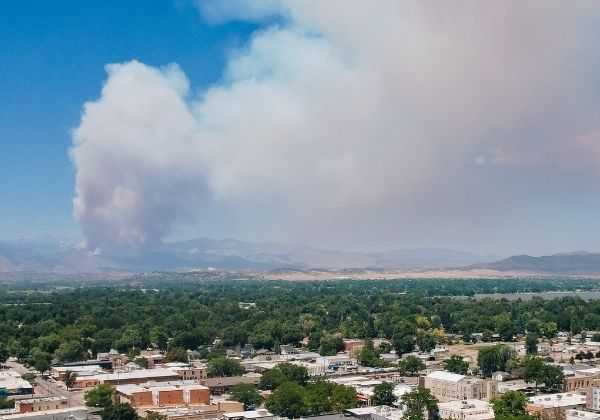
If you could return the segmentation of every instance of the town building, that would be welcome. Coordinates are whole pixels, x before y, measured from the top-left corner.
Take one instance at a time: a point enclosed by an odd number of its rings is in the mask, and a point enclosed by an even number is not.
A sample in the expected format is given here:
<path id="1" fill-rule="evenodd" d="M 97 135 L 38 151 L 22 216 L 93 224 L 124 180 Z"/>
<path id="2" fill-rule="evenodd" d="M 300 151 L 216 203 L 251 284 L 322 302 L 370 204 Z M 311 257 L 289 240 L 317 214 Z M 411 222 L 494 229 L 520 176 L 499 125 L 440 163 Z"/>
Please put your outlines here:
<path id="1" fill-rule="evenodd" d="M 129 404 L 135 407 L 160 407 L 190 405 L 210 405 L 210 391 L 207 387 L 197 384 L 186 382 L 188 383 L 178 383 L 174 385 L 170 383 L 157 383 L 153 385 L 147 384 L 143 386 L 130 384 L 117 386 L 117 395 L 120 402 Z"/>
<path id="2" fill-rule="evenodd" d="M 3 419 L 8 420 L 85 420 L 89 418 L 88 409 L 83 406 L 76 406 L 78 407 L 63 408 L 55 410 L 43 411 L 39 411 L 20 413 L 9 415 L 2 415 Z"/>
<path id="3" fill-rule="evenodd" d="M 440 419 L 446 419 L 471 420 L 489 420 L 494 418 L 494 412 L 489 402 L 476 399 L 469 399 L 465 400 L 456 400 L 438 404 Z"/>
<path id="4" fill-rule="evenodd" d="M 573 410 L 565 410 L 565 420 L 600 420 L 600 413 L 571 409 Z"/>
<path id="5" fill-rule="evenodd" d="M 2 390 L 2 393 L 6 395 L 24 395 L 33 394 L 33 386 L 27 381 L 21 378 L 21 376 L 16 372 L 12 370 L 7 370 L 3 371 L 0 371 L 0 390 Z"/>
<path id="6" fill-rule="evenodd" d="M 424 379 L 424 386 L 430 389 L 431 393 L 441 402 L 472 399 L 485 400 L 489 400 L 495 397 L 497 393 L 497 381 L 493 380 L 489 380 L 442 371 L 435 371 L 428 374 Z"/>
<path id="7" fill-rule="evenodd" d="M 360 420 L 402 420 L 404 413 L 403 409 L 386 406 L 370 406 L 366 407 L 361 407 L 343 410 L 343 415 L 346 417 L 353 417 Z"/>
<path id="8" fill-rule="evenodd" d="M 539 416 L 545 414 L 556 412 L 556 411 L 563 412 L 569 409 L 578 409 L 586 407 L 586 396 L 575 393 L 559 393 L 557 394 L 548 394 L 530 397 L 527 406 L 527 410 L 530 414 Z"/>
<path id="9" fill-rule="evenodd" d="M 62 408 L 66 408 L 68 402 L 68 398 L 59 396 L 42 397 L 27 399 L 16 400 L 14 410 L 19 413 L 34 412 L 57 410 Z"/>
<path id="10" fill-rule="evenodd" d="M 245 411 L 226 413 L 222 415 L 223 420 L 274 420 L 275 416 L 266 409 L 258 409 L 260 410 Z"/>

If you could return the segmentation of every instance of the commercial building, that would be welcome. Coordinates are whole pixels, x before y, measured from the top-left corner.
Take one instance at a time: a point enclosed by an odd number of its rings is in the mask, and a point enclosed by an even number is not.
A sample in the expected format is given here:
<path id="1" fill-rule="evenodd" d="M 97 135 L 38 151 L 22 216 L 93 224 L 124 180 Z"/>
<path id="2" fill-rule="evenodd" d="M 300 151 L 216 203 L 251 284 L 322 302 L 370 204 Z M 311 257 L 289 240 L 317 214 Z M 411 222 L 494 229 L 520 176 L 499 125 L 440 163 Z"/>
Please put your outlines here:
<path id="1" fill-rule="evenodd" d="M 200 381 L 200 385 L 201 384 L 211 389 L 211 392 L 218 394 L 226 391 L 233 386 L 239 383 L 246 383 L 256 385 L 260 384 L 260 379 L 262 375 L 255 373 L 248 373 L 241 376 L 231 377 L 225 377 L 207 378 Z"/>
<path id="2" fill-rule="evenodd" d="M 88 419 L 88 409 L 83 406 L 77 406 L 79 407 L 65 408 L 54 410 L 20 413 L 9 415 L 3 415 L 3 418 L 7 420 L 84 420 Z"/>
<path id="3" fill-rule="evenodd" d="M 108 374 L 95 375 L 88 379 L 96 379 L 99 384 L 105 383 L 117 385 L 132 384 L 141 384 L 150 381 L 162 382 L 169 381 L 175 381 L 180 379 L 178 374 L 171 369 L 161 368 L 155 368 L 153 369 L 142 369 L 129 372 L 119 372 Z"/>
<path id="4" fill-rule="evenodd" d="M 348 417 L 351 416 L 357 419 L 362 420 L 401 420 L 403 417 L 404 411 L 400 409 L 387 406 L 370 406 L 368 407 L 362 407 L 344 410 L 343 414 Z"/>
<path id="5" fill-rule="evenodd" d="M 578 409 L 586 407 L 586 396 L 574 393 L 559 393 L 557 394 L 549 394 L 530 397 L 527 406 L 527 411 L 533 415 L 539 415 L 551 413 L 556 411 L 563 412 L 569 409 Z"/>
<path id="6" fill-rule="evenodd" d="M 600 387 L 599 387 L 593 386 L 595 387 L 588 388 L 586 392 L 586 406 L 588 409 L 600 411 Z"/>
<path id="7" fill-rule="evenodd" d="M 68 398 L 57 396 L 52 397 L 43 397 L 27 399 L 16 400 L 14 410 L 19 413 L 34 412 L 57 410 L 62 408 L 66 408 L 66 404 L 68 403 Z"/>
<path id="8" fill-rule="evenodd" d="M 565 420 L 600 420 L 600 413 L 585 411 L 571 409 L 573 410 L 565 410 Z"/>
<path id="9" fill-rule="evenodd" d="M 259 409 L 259 410 L 225 413 L 224 412 L 222 416 L 223 420 L 274 420 L 275 416 L 271 413 L 265 409 Z"/>
<path id="10" fill-rule="evenodd" d="M 486 401 L 474 399 L 468 399 L 466 400 L 445 402 L 438 405 L 440 417 L 442 419 L 475 420 L 489 420 L 494 418 L 494 413 L 490 404 Z"/>
<path id="11" fill-rule="evenodd" d="M 27 381 L 21 378 L 21 376 L 16 372 L 12 370 L 0 371 L 0 395 L 22 395 L 33 394 L 33 386 Z"/>
<path id="12" fill-rule="evenodd" d="M 117 394 L 120 402 L 124 403 L 128 403 L 135 407 L 160 407 L 190 405 L 210 405 L 210 392 L 209 388 L 198 384 L 190 383 L 184 383 L 173 385 L 169 383 L 163 384 L 158 383 L 154 385 L 147 384 L 143 386 L 139 385 L 121 385 L 117 386 Z"/>
<path id="13" fill-rule="evenodd" d="M 497 381 L 484 379 L 452 373 L 445 371 L 434 371 L 427 375 L 424 380 L 424 386 L 430 389 L 431 393 L 441 402 L 472 399 L 479 400 L 489 400 L 495 397 L 497 393 Z"/>

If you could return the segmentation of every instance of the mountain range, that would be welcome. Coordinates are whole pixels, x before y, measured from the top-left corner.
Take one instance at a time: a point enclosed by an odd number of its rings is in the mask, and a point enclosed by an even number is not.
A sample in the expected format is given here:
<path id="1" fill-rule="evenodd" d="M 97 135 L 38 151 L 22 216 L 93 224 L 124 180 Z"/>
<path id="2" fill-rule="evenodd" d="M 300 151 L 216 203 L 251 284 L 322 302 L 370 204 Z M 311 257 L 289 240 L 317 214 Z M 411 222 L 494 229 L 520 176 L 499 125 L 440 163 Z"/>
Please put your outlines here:
<path id="1" fill-rule="evenodd" d="M 210 268 L 240 270 L 270 270 L 288 268 L 301 270 L 311 268 L 338 270 L 348 268 L 415 269 L 456 268 L 496 261 L 500 257 L 438 248 L 396 250 L 384 252 L 349 252 L 275 243 L 254 243 L 231 239 L 219 240 L 204 238 L 175 242 L 166 242 L 155 248 L 130 256 L 110 256 L 91 253 L 84 249 L 74 240 L 47 238 L 36 240 L 26 240 L 0 241 L 0 272 L 15 272 L 22 271 L 76 273 L 130 273 L 152 271 L 178 271 L 205 270 Z"/>
<path id="2" fill-rule="evenodd" d="M 577 275 L 600 275 L 600 254 L 580 251 L 535 257 L 527 255 L 512 256 L 504 259 L 495 255 L 485 255 L 440 248 L 407 249 L 379 252 L 349 252 L 275 243 L 254 243 L 231 239 L 213 239 L 203 238 L 174 242 L 165 242 L 150 250 L 133 255 L 114 256 L 91 253 L 74 240 L 46 237 L 41 239 L 31 240 L 22 239 L 9 241 L 0 241 L 0 272 L 76 273 L 88 273 L 125 274 L 155 271 L 188 271 L 217 269 L 230 270 L 266 271 L 283 269 L 302 270 L 316 269 L 338 271 L 349 269 L 370 269 L 410 271 L 427 270 L 465 270 L 473 272 L 484 270 L 502 273 Z"/>

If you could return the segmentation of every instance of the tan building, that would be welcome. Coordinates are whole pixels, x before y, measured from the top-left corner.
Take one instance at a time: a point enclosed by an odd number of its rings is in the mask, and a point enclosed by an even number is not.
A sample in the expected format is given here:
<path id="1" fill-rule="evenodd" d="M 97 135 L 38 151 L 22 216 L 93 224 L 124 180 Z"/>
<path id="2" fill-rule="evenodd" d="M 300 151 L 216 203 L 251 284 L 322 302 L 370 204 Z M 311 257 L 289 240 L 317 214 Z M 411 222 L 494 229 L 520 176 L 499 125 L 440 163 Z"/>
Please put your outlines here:
<path id="1" fill-rule="evenodd" d="M 429 389 L 434 396 L 441 402 L 446 402 L 456 400 L 466 400 L 470 399 L 483 400 L 489 400 L 495 397 L 497 393 L 497 381 L 483 379 L 476 377 L 461 375 L 444 371 L 435 371 L 427 375 L 424 380 L 424 386 Z"/>
<path id="2" fill-rule="evenodd" d="M 584 391 L 592 387 L 600 386 L 600 378 L 594 375 L 578 374 L 573 375 L 565 376 L 563 382 L 563 390 L 566 392 L 575 392 Z"/>
<path id="3" fill-rule="evenodd" d="M 120 402 L 124 403 L 128 403 L 135 407 L 176 407 L 185 405 L 189 406 L 210 405 L 210 391 L 207 387 L 197 384 L 183 384 L 179 385 L 163 384 L 157 384 L 155 385 L 127 385 L 117 386 L 117 394 Z"/>
<path id="4" fill-rule="evenodd" d="M 490 420 L 494 418 L 494 413 L 490 404 L 486 401 L 480 400 L 469 399 L 459 401 L 459 400 L 442 403 L 438 405 L 440 417 L 442 419 L 473 420 Z"/>
<path id="5" fill-rule="evenodd" d="M 15 411 L 20 413 L 33 412 L 48 411 L 61 409 L 66 407 L 68 402 L 68 398 L 57 396 L 53 397 L 44 397 L 27 399 L 17 400 L 15 402 Z"/>
<path id="6" fill-rule="evenodd" d="M 555 411 L 563 412 L 569 409 L 575 409 L 584 408 L 586 405 L 586 396 L 575 393 L 565 393 L 550 394 L 534 396 L 529 398 L 529 402 L 527 406 L 527 410 L 530 414 L 538 416 L 543 414 L 557 412 Z"/>

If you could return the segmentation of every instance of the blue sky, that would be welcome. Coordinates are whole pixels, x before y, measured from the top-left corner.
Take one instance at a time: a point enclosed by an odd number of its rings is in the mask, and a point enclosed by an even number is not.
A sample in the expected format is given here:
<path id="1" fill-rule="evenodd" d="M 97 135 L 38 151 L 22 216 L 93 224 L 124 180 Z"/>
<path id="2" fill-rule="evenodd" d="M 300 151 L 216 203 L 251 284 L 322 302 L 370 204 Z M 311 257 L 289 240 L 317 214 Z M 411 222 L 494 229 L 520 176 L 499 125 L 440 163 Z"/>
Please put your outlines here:
<path id="1" fill-rule="evenodd" d="M 100 87 L 106 78 L 105 64 L 136 59 L 153 66 L 161 66 L 173 62 L 179 63 L 196 89 L 202 89 L 220 78 L 228 54 L 245 43 L 257 25 L 252 23 L 234 22 L 216 25 L 205 23 L 200 12 L 191 1 L 115 1 L 26 1 L 2 2 L 0 6 L 0 63 L 1 96 L 0 107 L 0 189 L 2 196 L 0 207 L 0 238 L 29 237 L 47 234 L 63 236 L 79 235 L 79 230 L 72 216 L 75 170 L 68 156 L 71 141 L 70 132 L 78 123 L 83 103 L 98 96 Z"/>
<path id="2" fill-rule="evenodd" d="M 594 0 L 562 2 L 508 0 L 501 2 L 466 0 L 459 5 L 429 0 L 414 2 L 343 0 L 297 2 L 285 0 L 215 0 L 107 1 L 13 1 L 0 4 L 0 239 L 49 235 L 83 238 L 90 251 L 152 248 L 163 240 L 201 236 L 294 243 L 345 249 L 375 249 L 443 247 L 507 255 L 517 253 L 543 254 L 581 249 L 600 250 L 600 100 L 598 58 L 600 51 L 600 5 Z"/>

